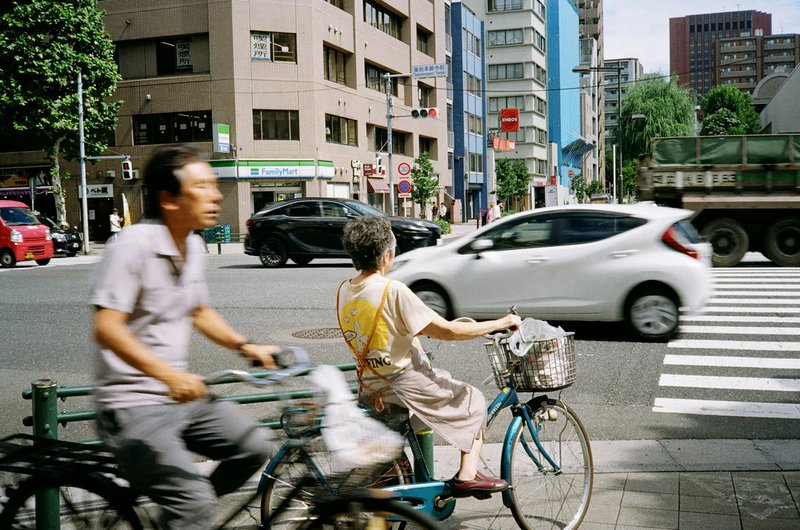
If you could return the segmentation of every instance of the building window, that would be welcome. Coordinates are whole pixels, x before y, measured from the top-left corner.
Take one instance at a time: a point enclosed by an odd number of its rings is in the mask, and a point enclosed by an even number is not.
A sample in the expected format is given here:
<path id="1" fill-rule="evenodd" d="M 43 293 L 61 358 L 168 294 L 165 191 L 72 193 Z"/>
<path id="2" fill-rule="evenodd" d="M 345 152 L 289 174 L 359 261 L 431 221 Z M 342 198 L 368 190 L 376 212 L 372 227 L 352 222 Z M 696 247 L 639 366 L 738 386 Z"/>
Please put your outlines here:
<path id="1" fill-rule="evenodd" d="M 512 140 L 518 143 L 522 143 L 526 142 L 525 127 L 520 127 L 519 131 L 515 132 L 502 133 L 508 140 Z"/>
<path id="2" fill-rule="evenodd" d="M 184 38 L 161 40 L 156 43 L 156 53 L 157 75 L 171 75 L 187 73 L 193 73 L 194 69 L 192 54 L 192 39 L 190 38 Z"/>
<path id="3" fill-rule="evenodd" d="M 519 44 L 523 44 L 524 40 L 523 31 L 520 27 L 520 29 L 512 29 L 493 31 L 488 31 L 488 46 L 502 46 Z"/>
<path id="4" fill-rule="evenodd" d="M 483 172 L 483 157 L 481 154 L 473 153 L 469 153 L 468 166 L 468 172 Z"/>
<path id="5" fill-rule="evenodd" d="M 513 63 L 511 64 L 489 65 L 488 70 L 488 76 L 490 80 L 519 79 L 523 78 L 524 69 L 523 67 L 523 63 Z"/>
<path id="6" fill-rule="evenodd" d="M 483 135 L 483 127 L 482 118 L 476 115 L 471 114 L 467 112 L 467 128 L 468 132 L 474 134 L 479 135 Z"/>
<path id="7" fill-rule="evenodd" d="M 433 106 L 433 89 L 424 85 L 420 83 L 418 86 L 418 107 L 428 107 Z"/>
<path id="8" fill-rule="evenodd" d="M 546 175 L 547 173 L 547 164 L 546 160 L 536 159 L 534 160 L 535 164 L 535 172 L 538 174 L 542 175 Z"/>
<path id="9" fill-rule="evenodd" d="M 328 114 L 325 115 L 326 124 L 326 142 L 358 147 L 357 134 L 357 121 L 355 120 Z"/>
<path id="10" fill-rule="evenodd" d="M 470 53 L 471 53 L 477 57 L 481 57 L 481 39 L 472 33 L 464 29 L 463 34 L 463 47 Z"/>
<path id="11" fill-rule="evenodd" d="M 536 48 L 543 52 L 546 52 L 546 40 L 544 36 L 537 31 L 534 30 L 534 44 Z"/>
<path id="12" fill-rule="evenodd" d="M 376 3 L 369 0 L 364 0 L 364 22 L 386 33 L 399 40 L 401 39 L 402 19 L 397 15 Z"/>
<path id="13" fill-rule="evenodd" d="M 207 111 L 194 111 L 175 113 L 137 115 L 133 116 L 134 138 L 134 145 L 163 144 L 174 143 L 212 141 L 212 119 L 211 110 Z"/>
<path id="14" fill-rule="evenodd" d="M 419 153 L 427 152 L 432 160 L 436 160 L 436 154 L 434 151 L 435 139 L 429 137 L 419 136 Z"/>
<path id="15" fill-rule="evenodd" d="M 326 0 L 329 4 L 333 5 L 338 8 L 344 10 L 343 0 Z"/>
<path id="16" fill-rule="evenodd" d="M 263 110 L 253 109 L 254 140 L 288 140 L 299 141 L 299 112 L 295 110 Z"/>
<path id="17" fill-rule="evenodd" d="M 539 96 L 534 96 L 534 111 L 542 115 L 546 115 L 547 111 L 547 103 L 544 99 L 537 97 Z M 594 99 L 593 104 L 594 106 Z"/>
<path id="18" fill-rule="evenodd" d="M 540 0 L 536 0 L 534 6 L 535 12 L 542 20 L 546 20 L 546 8 L 544 4 Z M 595 19 L 592 24 L 596 24 L 599 22 Z"/>
<path id="19" fill-rule="evenodd" d="M 376 127 L 374 137 L 374 152 L 387 152 L 388 140 L 387 129 Z M 392 154 L 406 154 L 405 146 L 406 142 L 406 133 L 393 130 L 392 133 Z"/>
<path id="20" fill-rule="evenodd" d="M 432 33 L 418 26 L 417 29 L 416 42 L 417 40 L 417 50 L 429 56 L 433 56 L 433 47 L 431 42 L 432 38 Z"/>
<path id="21" fill-rule="evenodd" d="M 278 62 L 284 62 L 297 63 L 296 35 L 293 33 L 257 32 L 251 32 L 251 60 L 260 60 Z"/>
<path id="22" fill-rule="evenodd" d="M 534 142 L 538 144 L 545 145 L 547 144 L 547 132 L 542 129 L 534 127 L 534 131 L 535 135 Z"/>
<path id="23" fill-rule="evenodd" d="M 481 79 L 465 72 L 466 91 L 470 94 L 479 98 L 482 96 L 482 84 Z"/>
<path id="24" fill-rule="evenodd" d="M 374 90 L 384 93 L 386 93 L 386 86 L 383 75 L 392 73 L 368 63 L 365 63 L 366 77 L 366 86 Z M 391 90 L 393 96 L 398 96 L 398 78 L 391 78 Z"/>
<path id="25" fill-rule="evenodd" d="M 323 47 L 324 61 L 324 75 L 325 79 L 331 81 L 344 85 L 346 84 L 346 66 L 347 56 L 342 52 L 325 46 Z"/>
<path id="26" fill-rule="evenodd" d="M 493 97 L 489 99 L 489 112 L 499 112 L 500 109 L 507 108 L 517 108 L 521 110 L 525 109 L 525 96 L 509 96 L 507 97 Z"/>
<path id="27" fill-rule="evenodd" d="M 523 0 L 488 0 L 488 8 L 489 12 L 502 11 L 519 10 L 523 8 Z"/>
<path id="28" fill-rule="evenodd" d="M 547 78 L 546 69 L 537 64 L 534 64 L 534 79 L 542 85 L 546 86 L 547 82 Z"/>

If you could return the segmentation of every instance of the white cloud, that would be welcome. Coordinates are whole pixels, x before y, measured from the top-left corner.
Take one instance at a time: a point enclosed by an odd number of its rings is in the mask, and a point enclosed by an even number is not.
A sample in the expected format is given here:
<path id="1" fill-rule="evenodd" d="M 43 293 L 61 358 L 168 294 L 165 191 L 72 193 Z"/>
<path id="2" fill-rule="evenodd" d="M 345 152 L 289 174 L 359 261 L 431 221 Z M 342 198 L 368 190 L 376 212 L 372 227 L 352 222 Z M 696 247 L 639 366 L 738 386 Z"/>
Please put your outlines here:
<path id="1" fill-rule="evenodd" d="M 697 14 L 753 9 L 772 14 L 772 33 L 800 33 L 800 11 L 797 0 L 753 0 L 736 2 L 731 0 L 603 0 L 605 58 L 617 58 L 634 57 L 639 58 L 646 72 L 660 71 L 666 74 L 669 70 L 669 18 Z"/>

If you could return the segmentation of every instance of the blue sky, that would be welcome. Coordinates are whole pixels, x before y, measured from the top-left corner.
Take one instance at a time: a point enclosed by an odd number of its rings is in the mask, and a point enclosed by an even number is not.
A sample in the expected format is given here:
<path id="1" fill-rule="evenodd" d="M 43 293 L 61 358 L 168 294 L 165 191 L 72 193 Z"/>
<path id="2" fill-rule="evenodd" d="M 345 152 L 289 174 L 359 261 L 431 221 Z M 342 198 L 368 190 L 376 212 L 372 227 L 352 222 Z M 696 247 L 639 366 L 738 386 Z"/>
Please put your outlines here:
<path id="1" fill-rule="evenodd" d="M 614 58 L 636 57 L 640 59 L 646 72 L 660 71 L 667 74 L 669 67 L 669 18 L 696 14 L 753 9 L 772 14 L 772 34 L 785 33 L 800 33 L 800 0 L 631 0 L 604 0 L 604 30 L 605 58 Z"/>

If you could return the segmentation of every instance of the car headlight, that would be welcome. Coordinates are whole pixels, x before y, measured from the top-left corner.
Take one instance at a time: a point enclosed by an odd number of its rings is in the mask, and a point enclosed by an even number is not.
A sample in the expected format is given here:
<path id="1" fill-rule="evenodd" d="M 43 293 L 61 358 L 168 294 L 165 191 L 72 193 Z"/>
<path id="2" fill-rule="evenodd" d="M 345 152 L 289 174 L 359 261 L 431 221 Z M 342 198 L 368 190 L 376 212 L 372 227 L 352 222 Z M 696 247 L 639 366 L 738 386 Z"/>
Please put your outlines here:
<path id="1" fill-rule="evenodd" d="M 23 243 L 23 236 L 21 232 L 17 230 L 11 230 L 10 237 L 11 242 L 16 243 Z"/>
<path id="2" fill-rule="evenodd" d="M 46 230 L 45 239 L 49 241 L 50 240 L 52 239 L 52 235 L 50 230 L 48 227 Z"/>

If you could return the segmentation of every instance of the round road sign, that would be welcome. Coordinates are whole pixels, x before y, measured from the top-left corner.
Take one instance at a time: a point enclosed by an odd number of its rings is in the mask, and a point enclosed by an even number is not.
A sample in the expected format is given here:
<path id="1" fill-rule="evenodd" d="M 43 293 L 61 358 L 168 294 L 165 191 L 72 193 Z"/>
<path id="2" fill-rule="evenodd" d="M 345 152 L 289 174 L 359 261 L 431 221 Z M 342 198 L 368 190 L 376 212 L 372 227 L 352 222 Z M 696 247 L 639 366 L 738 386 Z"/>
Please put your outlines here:
<path id="1" fill-rule="evenodd" d="M 411 170 L 411 165 L 406 162 L 401 162 L 398 166 L 398 172 L 402 175 L 407 175 L 409 174 Z"/>
<path id="2" fill-rule="evenodd" d="M 397 187 L 399 192 L 402 193 L 410 193 L 412 186 L 410 181 L 405 179 L 403 179 L 398 182 Z"/>
<path id="3" fill-rule="evenodd" d="M 572 170 L 568 170 L 568 176 L 574 176 L 574 171 Z"/>

